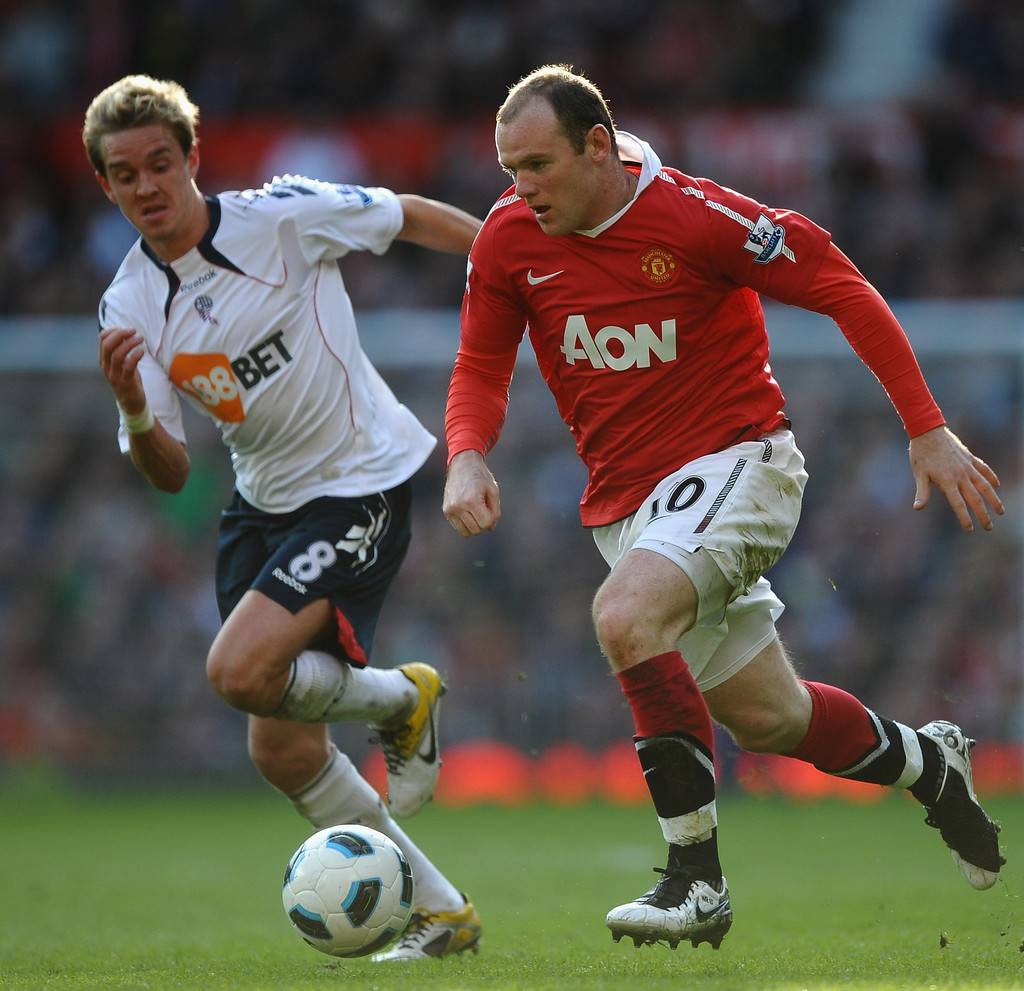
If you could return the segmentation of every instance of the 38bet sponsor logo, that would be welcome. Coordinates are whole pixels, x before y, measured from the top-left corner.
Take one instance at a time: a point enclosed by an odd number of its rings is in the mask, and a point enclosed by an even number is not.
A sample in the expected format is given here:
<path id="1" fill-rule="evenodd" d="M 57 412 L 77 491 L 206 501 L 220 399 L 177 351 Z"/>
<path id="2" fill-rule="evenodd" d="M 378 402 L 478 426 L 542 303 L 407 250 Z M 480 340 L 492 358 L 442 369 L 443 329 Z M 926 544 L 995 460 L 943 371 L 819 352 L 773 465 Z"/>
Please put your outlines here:
<path id="1" fill-rule="evenodd" d="M 245 415 L 242 393 L 277 373 L 293 359 L 283 341 L 283 331 L 279 330 L 240 356 L 233 359 L 222 353 L 178 354 L 172 361 L 169 372 L 170 377 L 179 389 L 199 400 L 215 417 L 228 422 L 243 422 Z"/>

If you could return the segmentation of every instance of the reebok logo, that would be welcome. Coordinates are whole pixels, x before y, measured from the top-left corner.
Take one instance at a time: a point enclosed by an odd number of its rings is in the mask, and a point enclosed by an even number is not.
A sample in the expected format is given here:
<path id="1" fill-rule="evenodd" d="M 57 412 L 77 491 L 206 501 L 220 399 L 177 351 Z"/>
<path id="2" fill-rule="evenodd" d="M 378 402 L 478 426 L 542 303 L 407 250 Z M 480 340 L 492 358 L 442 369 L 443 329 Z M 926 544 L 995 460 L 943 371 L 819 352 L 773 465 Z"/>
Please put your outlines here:
<path id="1" fill-rule="evenodd" d="M 273 576 L 299 593 L 305 595 L 309 592 L 306 585 L 284 572 L 280 567 L 274 569 Z"/>
<path id="2" fill-rule="evenodd" d="M 178 289 L 178 295 L 184 295 L 194 291 L 212 280 L 216 277 L 216 271 L 211 267 L 207 272 L 188 282 L 181 284 Z"/>

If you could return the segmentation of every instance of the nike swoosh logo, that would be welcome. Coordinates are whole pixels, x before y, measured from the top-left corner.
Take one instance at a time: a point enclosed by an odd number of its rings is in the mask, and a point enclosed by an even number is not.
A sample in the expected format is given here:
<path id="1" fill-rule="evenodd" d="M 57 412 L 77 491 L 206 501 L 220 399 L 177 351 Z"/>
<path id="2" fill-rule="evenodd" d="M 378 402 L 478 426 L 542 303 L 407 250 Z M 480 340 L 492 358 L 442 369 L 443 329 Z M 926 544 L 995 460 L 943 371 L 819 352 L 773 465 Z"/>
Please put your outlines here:
<path id="1" fill-rule="evenodd" d="M 426 750 L 421 746 L 416 755 L 427 764 L 433 764 L 437 758 L 436 735 L 436 702 L 435 706 L 431 707 L 428 718 L 428 729 L 429 738 Z"/>
<path id="2" fill-rule="evenodd" d="M 697 922 L 706 922 L 724 913 L 731 907 L 728 898 L 723 898 L 716 904 L 710 908 L 705 908 L 700 898 L 698 898 L 695 905 L 695 917 Z"/>
<path id="3" fill-rule="evenodd" d="M 534 286 L 544 282 L 557 276 L 564 273 L 563 269 L 553 273 L 541 276 L 533 276 L 532 269 L 527 272 L 527 280 L 530 285 Z"/>
<path id="4" fill-rule="evenodd" d="M 720 904 L 711 909 L 705 909 L 698 903 L 695 907 L 695 917 L 697 922 L 706 922 L 713 918 L 722 912 L 723 906 L 724 905 Z"/>

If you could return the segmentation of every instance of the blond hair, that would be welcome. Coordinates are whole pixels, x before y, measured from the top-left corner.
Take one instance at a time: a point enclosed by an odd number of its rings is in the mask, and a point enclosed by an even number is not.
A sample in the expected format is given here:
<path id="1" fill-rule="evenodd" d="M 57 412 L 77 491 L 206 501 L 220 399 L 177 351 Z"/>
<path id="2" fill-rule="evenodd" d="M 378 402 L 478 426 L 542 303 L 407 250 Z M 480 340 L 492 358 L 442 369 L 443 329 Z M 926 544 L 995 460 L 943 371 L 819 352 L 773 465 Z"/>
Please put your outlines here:
<path id="1" fill-rule="evenodd" d="M 108 86 L 93 99 L 86 112 L 82 138 L 89 159 L 96 172 L 106 176 L 106 166 L 102 150 L 102 139 L 107 135 L 151 124 L 162 124 L 167 126 L 186 155 L 197 142 L 196 129 L 199 118 L 199 111 L 182 86 L 174 81 L 157 80 L 145 75 L 129 75 Z"/>

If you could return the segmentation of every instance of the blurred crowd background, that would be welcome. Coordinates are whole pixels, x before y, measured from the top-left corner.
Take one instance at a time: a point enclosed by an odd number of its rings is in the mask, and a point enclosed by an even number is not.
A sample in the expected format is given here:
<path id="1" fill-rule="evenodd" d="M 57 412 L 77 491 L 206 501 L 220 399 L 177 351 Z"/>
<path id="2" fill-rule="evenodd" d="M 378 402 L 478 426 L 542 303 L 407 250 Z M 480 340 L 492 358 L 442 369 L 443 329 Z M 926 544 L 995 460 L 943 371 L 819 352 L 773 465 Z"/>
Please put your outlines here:
<path id="1" fill-rule="evenodd" d="M 506 185 L 493 151 L 493 115 L 510 84 L 543 62 L 569 62 L 603 88 L 619 126 L 651 139 L 665 162 L 815 218 L 890 300 L 1013 300 L 1024 296 L 1024 7 L 1016 0 L 759 0 L 177 0 L 0 0 L 0 767 L 41 761 L 80 776 L 121 778 L 248 774 L 243 720 L 212 693 L 203 676 L 204 653 L 217 628 L 211 580 L 217 515 L 231 488 L 227 457 L 211 424 L 189 422 L 194 477 L 177 498 L 153 493 L 117 452 L 113 400 L 95 365 L 63 361 L 59 336 L 52 355 L 20 361 L 17 341 L 57 316 L 80 338 L 95 334 L 95 305 L 135 235 L 95 184 L 80 144 L 81 119 L 92 95 L 127 72 L 178 79 L 202 109 L 200 186 L 206 192 L 251 186 L 287 171 L 437 196 L 482 216 Z M 803 524 L 785 560 L 769 575 L 790 607 L 779 626 L 806 675 L 845 686 L 885 714 L 913 723 L 956 717 L 986 741 L 1024 739 L 1019 503 L 1022 407 L 1021 356 L 970 351 L 987 327 L 963 326 L 963 347 L 924 360 L 932 388 L 958 434 L 1001 473 L 1010 511 L 993 534 L 962 535 L 944 503 L 914 514 L 905 437 L 883 394 L 857 361 L 802 351 L 774 361 L 812 474 Z M 374 661 L 387 665 L 423 658 L 449 674 L 443 742 L 498 738 L 534 755 L 567 738 L 594 749 L 629 736 L 633 727 L 592 637 L 588 602 L 605 569 L 577 518 L 584 471 L 542 385 L 527 363 L 517 376 L 507 431 L 493 458 L 507 514 L 495 535 L 461 542 L 440 516 L 443 444 L 420 476 L 413 548 L 381 623 Z M 340 264 L 358 310 L 394 315 L 395 331 L 417 338 L 417 313 L 449 312 L 454 336 L 465 265 L 398 245 L 385 258 L 352 256 Z M 439 437 L 455 336 L 441 358 L 413 365 L 378 356 L 396 392 Z M 364 728 L 346 727 L 338 735 L 356 757 L 368 747 Z"/>
<path id="2" fill-rule="evenodd" d="M 1015 294 L 1024 288 L 1019 248 L 1024 233 L 1024 9 L 1016 0 L 683 0 L 524 0 L 512 4 L 489 0 L 91 0 L 0 0 L 0 217 L 0 313 L 90 313 L 132 235 L 97 190 L 78 139 L 82 117 L 92 96 L 120 75 L 136 70 L 180 80 L 203 110 L 203 185 L 208 191 L 262 183 L 276 171 L 315 171 L 327 178 L 408 187 L 483 213 L 504 185 L 493 152 L 493 115 L 510 84 L 544 61 L 570 62 L 601 85 L 619 125 L 651 138 L 667 163 L 732 185 L 773 204 L 799 208 L 826 227 L 884 293 L 897 296 Z M 371 307 L 400 294 L 414 304 L 450 306 L 459 284 L 403 257 L 350 282 L 358 304 Z"/>

